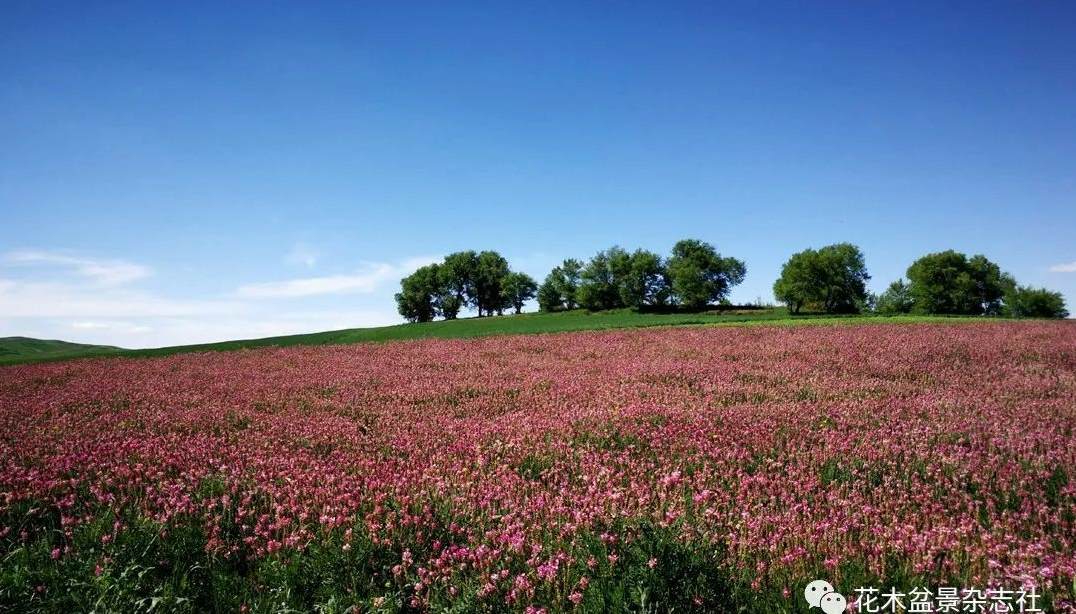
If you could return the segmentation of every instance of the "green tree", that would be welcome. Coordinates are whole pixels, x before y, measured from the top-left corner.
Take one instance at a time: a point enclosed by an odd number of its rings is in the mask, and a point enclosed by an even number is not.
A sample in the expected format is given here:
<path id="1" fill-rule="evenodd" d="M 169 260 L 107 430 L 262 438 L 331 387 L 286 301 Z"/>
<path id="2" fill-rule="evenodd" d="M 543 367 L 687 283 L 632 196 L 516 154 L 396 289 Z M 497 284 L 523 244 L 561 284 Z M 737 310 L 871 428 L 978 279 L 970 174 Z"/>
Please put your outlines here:
<path id="1" fill-rule="evenodd" d="M 1058 292 L 1053 292 L 1043 288 L 1036 288 L 1025 286 L 1014 286 L 1005 296 L 1005 305 L 1007 313 L 1016 317 L 1043 318 L 1067 318 L 1069 314 L 1063 296 Z"/>
<path id="2" fill-rule="evenodd" d="M 538 286 L 535 280 L 528 275 L 520 272 L 511 272 L 504 278 L 502 290 L 506 302 L 515 309 L 515 314 L 520 314 L 525 302 L 535 297 Z"/>
<path id="3" fill-rule="evenodd" d="M 496 251 L 483 251 L 477 255 L 474 283 L 474 305 L 478 312 L 479 317 L 490 315 L 495 311 L 502 313 L 505 306 L 502 289 L 504 281 L 509 272 L 508 261 Z"/>
<path id="4" fill-rule="evenodd" d="M 537 293 L 537 297 L 540 311 L 547 312 L 553 312 L 565 309 L 563 298 L 557 290 L 554 276 L 557 270 L 550 273 L 539 287 Z"/>
<path id="5" fill-rule="evenodd" d="M 568 310 L 576 309 L 579 305 L 577 296 L 579 286 L 581 282 L 581 274 L 583 267 L 583 263 L 576 259 L 570 258 L 563 261 L 560 267 L 560 274 L 557 279 L 557 290 L 563 299 L 564 308 Z"/>
<path id="6" fill-rule="evenodd" d="M 438 297 L 436 304 L 438 308 L 438 312 L 444 319 L 449 320 L 457 319 L 459 311 L 466 305 L 456 294 L 448 291 L 444 291 Z"/>
<path id="7" fill-rule="evenodd" d="M 914 302 L 911 295 L 909 286 L 902 279 L 892 282 L 889 286 L 877 299 L 875 310 L 879 313 L 889 315 L 910 313 L 914 307 Z"/>
<path id="8" fill-rule="evenodd" d="M 578 305 L 577 296 L 583 266 L 581 262 L 575 259 L 565 259 L 562 264 L 554 268 L 539 287 L 537 296 L 540 310 L 545 311 L 555 311 L 575 309 Z"/>
<path id="9" fill-rule="evenodd" d="M 618 277 L 620 282 L 619 289 L 621 304 L 637 309 L 646 306 L 657 306 L 667 304 L 669 297 L 669 290 L 666 269 L 660 257 L 655 253 L 640 249 L 632 253 L 626 266 L 621 265 Z"/>
<path id="10" fill-rule="evenodd" d="M 582 270 L 580 282 L 577 293 L 579 304 L 590 311 L 612 309 L 624 306 L 621 297 L 620 288 L 631 267 L 631 256 L 617 245 L 595 255 Z"/>
<path id="11" fill-rule="evenodd" d="M 401 280 L 401 291 L 395 295 L 399 313 L 407 320 L 413 322 L 428 322 L 433 320 L 438 314 L 440 308 L 439 304 L 445 293 L 441 283 L 441 278 L 439 274 L 439 265 L 431 264 L 420 268 L 410 275 Z"/>
<path id="12" fill-rule="evenodd" d="M 930 314 L 960 314 L 971 315 L 994 314 L 1000 311 L 1006 286 L 1009 283 L 997 265 L 980 255 L 968 258 L 965 254 L 950 250 L 926 255 L 913 262 L 907 271 L 911 295 L 915 304 L 915 311 Z"/>
<path id="13" fill-rule="evenodd" d="M 439 270 L 443 287 L 452 297 L 445 297 L 442 307 L 444 319 L 455 319 L 459 311 L 468 304 L 476 304 L 477 299 L 476 282 L 478 266 L 478 255 L 472 250 L 451 253 L 444 258 Z"/>
<path id="14" fill-rule="evenodd" d="M 777 299 L 785 303 L 794 314 L 804 307 L 809 307 L 830 313 L 858 312 L 867 301 L 866 281 L 871 278 L 866 270 L 863 254 L 857 246 L 849 243 L 840 243 L 817 249 L 808 249 L 792 255 L 783 267 L 781 275 L 774 285 L 774 293 Z"/>
<path id="15" fill-rule="evenodd" d="M 675 244 L 667 264 L 667 269 L 672 295 L 679 304 L 695 309 L 702 309 L 711 303 L 724 301 L 732 287 L 742 282 L 746 274 L 746 266 L 742 261 L 731 257 L 722 257 L 711 244 L 695 240 L 682 240 Z"/>

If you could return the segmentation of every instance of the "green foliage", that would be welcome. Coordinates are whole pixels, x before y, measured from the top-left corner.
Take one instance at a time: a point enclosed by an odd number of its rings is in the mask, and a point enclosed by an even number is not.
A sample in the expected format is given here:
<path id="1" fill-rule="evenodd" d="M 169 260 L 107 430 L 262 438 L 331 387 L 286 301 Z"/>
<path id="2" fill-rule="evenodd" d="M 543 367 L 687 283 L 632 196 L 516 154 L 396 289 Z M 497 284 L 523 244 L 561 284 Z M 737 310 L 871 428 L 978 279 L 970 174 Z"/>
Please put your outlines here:
<path id="1" fill-rule="evenodd" d="M 637 309 L 650 306 L 663 306 L 669 301 L 670 293 L 665 267 L 659 255 L 642 249 L 634 251 L 624 264 L 619 274 L 620 281 L 619 290 L 621 305 Z"/>
<path id="2" fill-rule="evenodd" d="M 840 243 L 823 247 L 817 250 L 808 249 L 793 255 L 783 266 L 781 275 L 774 285 L 774 293 L 777 299 L 787 304 L 793 313 L 798 313 L 803 307 L 828 313 L 852 313 L 860 311 L 867 299 L 866 282 L 870 277 L 866 270 L 863 254 L 858 247 L 849 243 Z"/>
<path id="3" fill-rule="evenodd" d="M 878 313 L 886 315 L 906 314 L 911 312 L 914 307 L 914 301 L 911 295 L 909 285 L 902 280 L 898 280 L 891 283 L 887 290 L 876 299 L 875 310 Z"/>
<path id="4" fill-rule="evenodd" d="M 1002 299 L 1007 285 L 1012 283 L 1011 278 L 1002 274 L 998 266 L 979 254 L 969 259 L 965 254 L 950 250 L 926 255 L 915 261 L 907 270 L 910 287 L 909 293 L 913 299 L 915 312 L 930 314 L 997 315 L 1002 311 Z"/>
<path id="5" fill-rule="evenodd" d="M 401 280 L 401 291 L 395 295 L 398 311 L 404 318 L 411 322 L 430 322 L 438 315 L 441 298 L 444 294 L 438 264 L 432 264 L 420 268 L 411 275 Z"/>
<path id="6" fill-rule="evenodd" d="M 577 538 L 576 568 L 569 571 L 570 579 L 577 575 L 590 577 L 589 588 L 576 610 L 584 612 L 630 612 L 635 613 L 708 611 L 713 612 L 728 612 L 743 611 L 748 605 L 757 606 L 760 599 L 758 591 L 737 584 L 727 568 L 726 560 L 721 548 L 710 544 L 688 541 L 679 536 L 676 526 L 663 527 L 651 522 L 644 521 L 631 524 L 620 522 L 609 531 L 631 536 L 618 551 L 615 565 L 608 561 L 609 550 L 598 535 L 582 535 Z M 582 564 L 589 559 L 599 562 L 595 569 L 589 569 Z"/>
<path id="7" fill-rule="evenodd" d="M 68 552 L 54 560 L 52 550 L 60 545 L 52 541 L 59 532 L 55 518 L 25 543 L 10 538 L 3 541 L 4 563 L 0 570 L 0 611 L 41 612 L 237 612 L 245 605 L 251 612 L 316 611 L 328 612 L 367 611 L 373 597 L 385 597 L 390 604 L 402 594 L 392 580 L 391 567 L 402 560 L 399 553 L 373 543 L 360 528 L 344 549 L 343 531 L 324 533 L 299 556 L 273 556 L 255 561 L 248 560 L 243 552 L 233 556 L 207 553 L 207 538 L 201 526 L 182 517 L 165 526 L 128 512 L 117 518 L 110 510 L 97 511 L 93 521 L 75 528 Z M 107 545 L 101 538 L 111 535 L 114 521 L 124 526 Z"/>
<path id="8" fill-rule="evenodd" d="M 1015 317 L 1046 318 L 1065 318 L 1069 316 L 1063 296 L 1058 292 L 1053 292 L 1043 288 L 1035 288 L 1024 286 L 1018 286 L 1014 284 L 1005 294 L 1005 305 L 1007 313 Z"/>
<path id="9" fill-rule="evenodd" d="M 440 264 L 432 264 L 421 268 L 401 281 L 401 291 L 395 295 L 399 313 L 410 322 L 429 322 L 439 316 L 447 320 L 456 319 L 463 308 L 473 306 L 480 316 L 503 312 L 506 307 L 518 304 L 517 314 L 523 303 L 533 297 L 534 291 L 525 282 L 534 282 L 527 276 L 512 278 L 513 288 L 506 288 L 510 273 L 507 261 L 497 252 L 485 251 L 476 254 L 473 250 L 448 254 Z"/>
<path id="10" fill-rule="evenodd" d="M 623 307 L 620 296 L 620 286 L 630 266 L 630 255 L 618 245 L 597 253 L 582 270 L 581 281 L 577 293 L 578 302 L 583 308 L 593 311 L 612 309 Z"/>
<path id="11" fill-rule="evenodd" d="M 462 308 L 475 302 L 477 297 L 475 282 L 477 276 L 478 262 L 478 255 L 473 251 L 463 251 L 450 254 L 445 257 L 440 269 L 442 288 L 453 297 L 443 299 L 443 316 L 447 319 L 454 319 Z"/>
<path id="12" fill-rule="evenodd" d="M 490 315 L 495 311 L 501 313 L 506 306 L 502 290 L 505 279 L 509 273 L 509 266 L 507 260 L 496 251 L 483 251 L 477 255 L 474 283 L 474 306 L 478 312 L 479 317 Z"/>
<path id="13" fill-rule="evenodd" d="M 577 296 L 583 264 L 575 259 L 565 259 L 562 264 L 554 268 L 544 281 L 538 291 L 538 297 L 539 306 L 542 311 L 558 311 L 575 309 L 578 305 Z"/>
<path id="14" fill-rule="evenodd" d="M 580 306 L 593 311 L 613 309 L 627 307 L 638 309 L 645 307 L 661 306 L 667 304 L 670 294 L 666 270 L 660 255 L 640 249 L 630 253 L 616 245 L 595 255 L 581 272 L 582 280 L 576 291 Z"/>
<path id="15" fill-rule="evenodd" d="M 563 298 L 557 291 L 555 281 L 550 279 L 555 273 L 550 273 L 537 290 L 537 297 L 540 311 L 545 312 L 553 312 L 565 310 Z"/>
<path id="16" fill-rule="evenodd" d="M 511 272 L 504 278 L 502 292 L 504 296 L 504 300 L 515 309 L 515 314 L 521 314 L 524 303 L 529 300 L 535 298 L 538 287 L 534 279 L 524 273 L 516 272 Z"/>
<path id="17" fill-rule="evenodd" d="M 671 256 L 667 264 L 668 277 L 673 296 L 678 304 L 695 309 L 701 309 L 712 303 L 719 303 L 725 301 L 731 288 L 742 282 L 746 273 L 746 265 L 741 261 L 731 257 L 722 257 L 712 245 L 696 240 L 681 240 L 674 245 Z"/>

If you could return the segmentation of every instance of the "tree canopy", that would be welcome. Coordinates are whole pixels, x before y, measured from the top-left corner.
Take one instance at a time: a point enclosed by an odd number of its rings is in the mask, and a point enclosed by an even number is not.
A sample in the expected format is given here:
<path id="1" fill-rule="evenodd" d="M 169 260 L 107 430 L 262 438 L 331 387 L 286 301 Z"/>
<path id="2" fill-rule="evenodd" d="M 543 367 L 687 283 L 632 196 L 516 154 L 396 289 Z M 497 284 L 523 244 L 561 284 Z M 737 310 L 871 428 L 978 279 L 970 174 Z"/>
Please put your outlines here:
<path id="1" fill-rule="evenodd" d="M 440 263 L 423 266 L 402 280 L 400 290 L 395 296 L 399 313 L 412 322 L 425 322 L 440 317 L 454 320 L 463 309 L 473 308 L 480 317 L 503 313 L 506 308 L 521 313 L 526 302 L 536 298 L 542 311 L 561 311 L 582 307 L 592 311 L 625 308 L 639 309 L 675 306 L 697 311 L 715 303 L 725 303 L 732 288 L 744 280 L 747 265 L 739 259 L 722 256 L 711 244 L 691 238 L 676 242 L 668 258 L 640 248 L 630 252 L 616 245 L 599 252 L 586 262 L 570 258 L 553 268 L 540 285 L 528 275 L 512 271 L 507 260 L 496 251 L 461 251 L 448 254 Z M 1004 315 L 1015 317 L 1063 318 L 1068 316 L 1063 296 L 1058 292 L 1018 285 L 1013 277 L 983 255 L 970 256 L 951 250 L 928 254 L 914 261 L 907 269 L 908 281 L 896 280 L 879 296 L 867 292 L 868 274 L 863 253 L 856 245 L 845 242 L 794 253 L 785 263 L 773 287 L 774 295 L 794 314 L 806 309 L 838 314 L 870 310 L 880 314 L 921 313 L 925 314 Z"/>
<path id="2" fill-rule="evenodd" d="M 511 272 L 507 260 L 495 251 L 464 251 L 448 254 L 441 263 L 424 266 L 401 280 L 401 291 L 395 295 L 399 313 L 409 321 L 418 322 L 432 321 L 436 316 L 454 320 L 464 307 L 473 307 L 480 317 L 502 312 L 505 308 L 514 307 L 519 314 L 524 303 L 534 296 L 534 281 L 528 276 Z"/>
<path id="3" fill-rule="evenodd" d="M 412 274 L 401 280 L 401 291 L 395 295 L 399 313 L 407 320 L 413 322 L 425 322 L 432 321 L 440 313 L 440 301 L 444 294 L 444 290 L 439 273 L 439 265 L 433 264 L 421 267 Z"/>
<path id="4" fill-rule="evenodd" d="M 898 280 L 891 283 L 885 292 L 878 296 L 875 305 L 875 311 L 879 313 L 888 315 L 905 314 L 910 313 L 914 306 L 914 302 L 910 293 L 909 286 L 902 280 Z"/>
<path id="5" fill-rule="evenodd" d="M 725 301 L 732 287 L 742 282 L 746 274 L 746 266 L 743 261 L 730 257 L 722 257 L 711 244 L 697 240 L 687 239 L 676 242 L 666 266 L 671 292 L 676 302 L 690 308 L 701 309 L 712 303 L 719 303 Z"/>
<path id="6" fill-rule="evenodd" d="M 579 260 L 570 258 L 563 261 L 561 265 L 556 266 L 545 279 L 538 291 L 537 297 L 541 311 L 558 311 L 575 309 L 578 305 L 577 296 L 583 265 Z"/>
<path id="7" fill-rule="evenodd" d="M 910 287 L 909 291 L 914 303 L 914 310 L 919 313 L 976 315 L 1000 313 L 1006 285 L 1006 281 L 997 265 L 980 254 L 969 258 L 965 254 L 951 250 L 926 255 L 914 261 L 907 271 Z"/>
<path id="8" fill-rule="evenodd" d="M 620 288 L 630 266 L 630 255 L 618 245 L 597 253 L 586 265 L 581 272 L 581 281 L 577 290 L 577 299 L 580 305 L 586 309 L 594 311 L 623 307 L 620 294 Z"/>
<path id="9" fill-rule="evenodd" d="M 847 313 L 860 311 L 867 298 L 866 282 L 871 278 L 866 269 L 863 254 L 857 246 L 849 243 L 838 243 L 815 250 L 809 249 L 793 254 L 783 266 L 781 275 L 774 285 L 774 294 L 777 299 L 785 303 L 794 314 L 804 308 L 833 313 Z"/>
<path id="10" fill-rule="evenodd" d="M 1015 286 L 1005 295 L 1005 303 L 1008 314 L 1017 317 L 1046 318 L 1067 318 L 1070 314 L 1066 308 L 1063 296 L 1058 292 L 1053 292 L 1043 288 L 1034 288 L 1026 286 Z"/>
<path id="11" fill-rule="evenodd" d="M 525 303 L 529 300 L 535 298 L 538 286 L 534 279 L 524 273 L 518 272 L 510 272 L 504 279 L 502 283 L 502 291 L 505 303 L 514 308 L 516 314 L 520 314 Z"/>

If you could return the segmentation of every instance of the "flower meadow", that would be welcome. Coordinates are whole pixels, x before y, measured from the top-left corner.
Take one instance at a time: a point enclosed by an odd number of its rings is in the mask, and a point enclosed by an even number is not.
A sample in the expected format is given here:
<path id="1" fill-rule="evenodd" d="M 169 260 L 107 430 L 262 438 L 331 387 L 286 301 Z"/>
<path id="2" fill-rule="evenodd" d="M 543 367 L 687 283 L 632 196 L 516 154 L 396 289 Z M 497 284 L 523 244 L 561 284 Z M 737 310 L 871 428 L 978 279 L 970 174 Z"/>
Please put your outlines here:
<path id="1" fill-rule="evenodd" d="M 856 586 L 1036 586 L 1048 611 L 1073 611 L 1076 547 L 1076 325 L 1054 322 L 994 322 L 969 324 L 657 329 L 202 353 L 151 359 L 100 359 L 2 368 L 0 376 L 0 610 L 27 611 L 581 611 L 696 611 L 803 612 L 803 586 L 821 577 L 849 595 Z"/>

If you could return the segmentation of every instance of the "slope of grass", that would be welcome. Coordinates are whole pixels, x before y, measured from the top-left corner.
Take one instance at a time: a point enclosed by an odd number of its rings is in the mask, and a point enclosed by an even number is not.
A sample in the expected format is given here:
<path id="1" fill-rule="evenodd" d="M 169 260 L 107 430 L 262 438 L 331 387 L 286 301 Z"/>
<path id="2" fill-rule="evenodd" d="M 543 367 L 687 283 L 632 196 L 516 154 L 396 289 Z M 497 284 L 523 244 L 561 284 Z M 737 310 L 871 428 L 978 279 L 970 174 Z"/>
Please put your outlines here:
<path id="1" fill-rule="evenodd" d="M 0 365 L 95 356 L 161 356 L 187 352 L 224 351 L 273 346 L 340 344 L 434 338 L 464 338 L 508 334 L 526 334 L 659 326 L 768 324 L 773 325 L 827 324 L 878 322 L 918 323 L 952 321 L 956 318 L 933 316 L 910 316 L 888 317 L 865 315 L 851 316 L 791 315 L 784 309 L 734 308 L 693 313 L 642 313 L 626 309 L 591 313 L 583 310 L 555 313 L 539 313 L 406 324 L 381 327 L 361 328 L 203 344 L 132 350 L 95 346 L 85 346 L 60 353 L 0 355 Z M 959 318 L 965 320 L 981 320 L 981 318 Z"/>
<path id="2" fill-rule="evenodd" d="M 69 357 L 90 354 L 97 352 L 108 352 L 120 350 L 114 347 L 75 343 L 57 340 L 46 340 L 17 336 L 0 338 L 0 364 L 7 362 L 20 362 L 26 360 Z"/>

